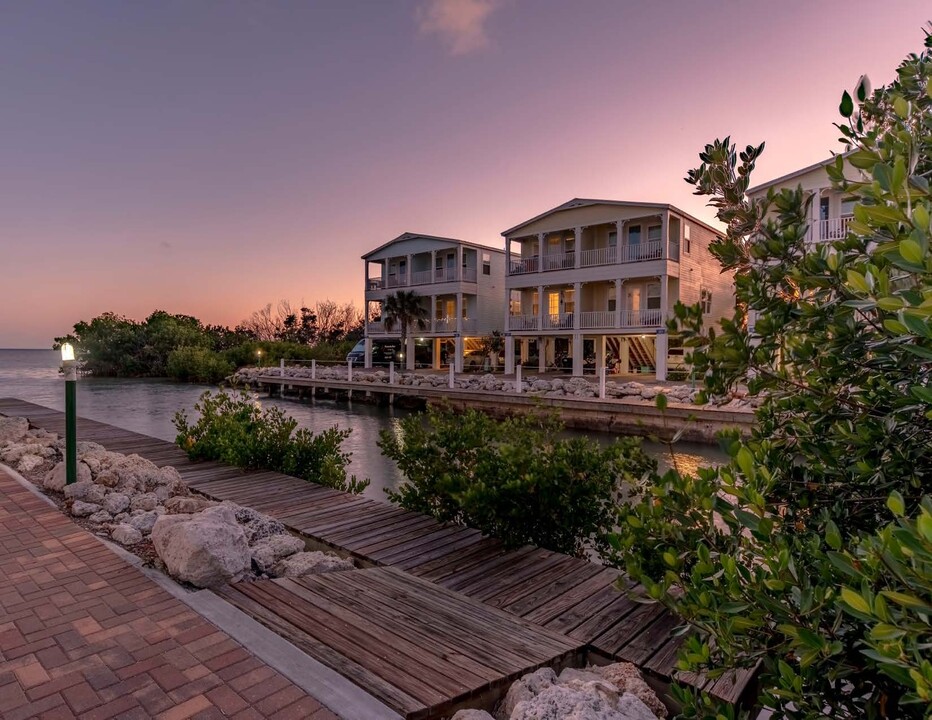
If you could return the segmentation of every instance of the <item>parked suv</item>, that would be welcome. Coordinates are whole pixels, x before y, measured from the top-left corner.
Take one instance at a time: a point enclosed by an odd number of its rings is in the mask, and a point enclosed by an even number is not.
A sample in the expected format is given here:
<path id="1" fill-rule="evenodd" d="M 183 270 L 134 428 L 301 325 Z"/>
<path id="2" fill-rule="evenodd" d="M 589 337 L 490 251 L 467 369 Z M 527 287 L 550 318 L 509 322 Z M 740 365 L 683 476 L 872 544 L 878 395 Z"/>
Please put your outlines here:
<path id="1" fill-rule="evenodd" d="M 372 360 L 373 366 L 386 366 L 394 359 L 396 354 L 399 350 L 399 343 L 395 342 L 374 342 L 372 350 Z M 346 356 L 346 361 L 351 361 L 356 365 L 362 366 L 365 361 L 365 340 L 360 340 Z"/>

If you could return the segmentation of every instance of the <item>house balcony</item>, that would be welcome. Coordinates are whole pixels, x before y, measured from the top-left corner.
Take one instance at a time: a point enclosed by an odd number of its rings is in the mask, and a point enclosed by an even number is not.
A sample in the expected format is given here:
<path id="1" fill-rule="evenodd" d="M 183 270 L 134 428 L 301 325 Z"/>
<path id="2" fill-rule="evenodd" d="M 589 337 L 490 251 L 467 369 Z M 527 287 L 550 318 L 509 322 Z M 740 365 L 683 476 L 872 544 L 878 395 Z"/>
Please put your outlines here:
<path id="1" fill-rule="evenodd" d="M 438 333 L 455 332 L 457 328 L 456 317 L 444 317 L 442 318 L 438 318 L 433 321 L 433 331 Z"/>
<path id="2" fill-rule="evenodd" d="M 366 289 L 368 291 L 374 291 L 379 290 L 383 288 L 383 282 L 382 278 L 369 278 L 367 282 Z"/>
<path id="3" fill-rule="evenodd" d="M 386 282 L 385 287 L 389 288 L 393 288 L 408 287 L 408 280 L 406 276 L 402 275 L 394 275 L 390 274 L 387 278 Z"/>
<path id="4" fill-rule="evenodd" d="M 457 323 L 455 317 L 434 318 L 423 330 L 415 327 L 410 330 L 412 335 L 437 334 L 451 334 L 457 332 Z M 368 336 L 375 336 L 391 334 L 400 335 L 400 324 L 396 323 L 391 331 L 386 329 L 384 321 L 370 321 L 368 325 Z M 463 318 L 461 327 L 464 334 L 475 334 L 477 327 L 477 320 L 473 318 Z"/>
<path id="5" fill-rule="evenodd" d="M 640 309 L 638 310 L 624 310 L 618 313 L 614 311 L 584 311 L 579 314 L 579 330 L 604 330 L 661 327 L 664 323 L 664 312 L 660 309 Z M 574 313 L 561 313 L 559 314 L 544 314 L 541 319 L 534 315 L 511 315 L 508 319 L 508 330 L 518 332 L 536 331 L 540 329 L 547 330 L 575 330 Z"/>
<path id="6" fill-rule="evenodd" d="M 846 238 L 848 231 L 848 226 L 853 219 L 850 215 L 844 217 L 832 218 L 819 221 L 816 226 L 816 239 L 819 241 L 828 241 Z M 810 239 L 812 235 L 812 229 L 810 229 Z"/>
<path id="7" fill-rule="evenodd" d="M 662 240 L 642 243 L 621 245 L 619 258 L 619 248 L 609 246 L 584 250 L 580 252 L 580 267 L 592 267 L 620 263 L 631 263 L 663 259 L 679 259 L 678 247 L 671 243 L 669 251 L 665 258 Z M 547 271 L 571 269 L 575 268 L 576 252 L 564 253 L 513 259 L 510 264 L 510 275 L 517 275 Z"/>

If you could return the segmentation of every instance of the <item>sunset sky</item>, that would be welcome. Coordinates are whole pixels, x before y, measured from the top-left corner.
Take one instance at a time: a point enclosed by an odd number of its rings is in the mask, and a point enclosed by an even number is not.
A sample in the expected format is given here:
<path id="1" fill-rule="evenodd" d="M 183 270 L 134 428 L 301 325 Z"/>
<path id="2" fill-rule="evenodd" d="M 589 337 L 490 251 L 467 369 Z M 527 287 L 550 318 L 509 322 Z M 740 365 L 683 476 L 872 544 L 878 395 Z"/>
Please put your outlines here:
<path id="1" fill-rule="evenodd" d="M 4 94 L 0 121 L 0 347 L 46 347 L 76 321 L 110 310 L 140 319 L 156 308 L 195 315 L 208 322 L 234 324 L 269 301 L 362 300 L 362 253 L 408 230 L 501 246 L 500 231 L 576 196 L 671 203 L 708 221 L 713 215 L 682 179 L 706 141 L 729 134 L 741 143 L 768 142 L 755 179 L 760 182 L 821 159 L 835 149 L 838 99 L 866 71 L 876 86 L 889 81 L 902 57 L 923 47 L 921 27 L 931 14 L 928 1 L 835 1 L 407 0 L 74 2 L 6 2 L 0 10 L 0 75 Z"/>

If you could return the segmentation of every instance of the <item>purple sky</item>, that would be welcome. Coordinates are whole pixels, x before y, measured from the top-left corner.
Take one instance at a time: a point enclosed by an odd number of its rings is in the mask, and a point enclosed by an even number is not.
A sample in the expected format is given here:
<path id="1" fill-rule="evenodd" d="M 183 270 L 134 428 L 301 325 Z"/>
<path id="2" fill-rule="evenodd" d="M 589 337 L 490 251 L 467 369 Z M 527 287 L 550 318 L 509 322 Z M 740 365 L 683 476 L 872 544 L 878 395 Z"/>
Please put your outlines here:
<path id="1" fill-rule="evenodd" d="M 5 96 L 0 115 L 0 347 L 46 347 L 76 321 L 110 310 L 140 319 L 155 308 L 198 315 L 205 321 L 235 324 L 255 309 L 277 299 L 362 301 L 362 253 L 407 230 L 444 235 L 500 246 L 500 231 L 575 196 L 669 202 L 710 221 L 711 214 L 682 180 L 704 143 L 729 133 L 741 143 L 768 141 L 756 178 L 759 182 L 820 159 L 834 149 L 839 95 L 866 71 L 876 86 L 889 81 L 902 56 L 920 49 L 929 2 L 740 1 L 500 0 L 346 0 L 293 2 L 160 0 L 156 2 L 32 1 L 0 7 L 0 75 Z"/>

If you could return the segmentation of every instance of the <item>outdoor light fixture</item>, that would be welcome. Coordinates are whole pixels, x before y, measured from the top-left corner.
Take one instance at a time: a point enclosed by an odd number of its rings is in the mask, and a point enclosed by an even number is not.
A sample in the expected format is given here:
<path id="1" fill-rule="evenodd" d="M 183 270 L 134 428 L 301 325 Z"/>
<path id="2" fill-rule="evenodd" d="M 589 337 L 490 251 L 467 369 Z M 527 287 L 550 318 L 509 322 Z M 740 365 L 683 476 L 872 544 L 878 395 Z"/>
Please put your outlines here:
<path id="1" fill-rule="evenodd" d="M 65 381 L 66 446 L 65 451 L 66 473 L 66 484 L 74 484 L 77 478 L 76 439 L 76 367 L 74 349 L 70 343 L 65 343 L 61 347 L 62 365 Z"/>
<path id="2" fill-rule="evenodd" d="M 262 350 L 260 349 L 259 348 L 256 352 L 257 357 L 259 366 L 261 367 Z"/>

